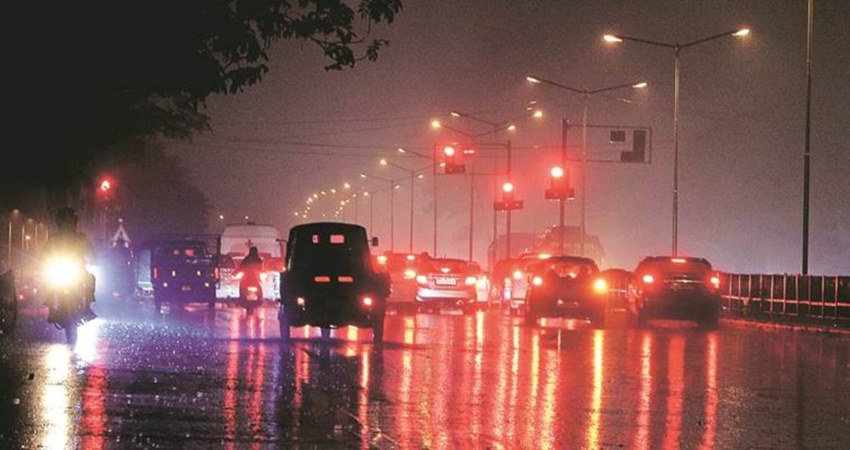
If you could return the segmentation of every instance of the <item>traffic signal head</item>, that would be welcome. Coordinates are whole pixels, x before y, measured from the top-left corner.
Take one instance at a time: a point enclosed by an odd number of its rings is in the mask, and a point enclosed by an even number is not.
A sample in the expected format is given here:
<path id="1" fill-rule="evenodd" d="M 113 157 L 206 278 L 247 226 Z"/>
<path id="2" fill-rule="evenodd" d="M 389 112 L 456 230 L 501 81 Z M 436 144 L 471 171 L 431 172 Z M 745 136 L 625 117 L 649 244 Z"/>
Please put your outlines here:
<path id="1" fill-rule="evenodd" d="M 448 158 L 453 158 L 456 154 L 456 149 L 452 146 L 445 146 L 443 149 L 443 155 Z"/>
<path id="2" fill-rule="evenodd" d="M 105 180 L 102 180 L 99 187 L 100 191 L 104 192 L 108 192 L 111 188 L 112 187 L 111 182 L 107 179 L 103 179 Z"/>
<path id="3" fill-rule="evenodd" d="M 508 181 L 508 182 L 503 183 L 502 188 L 503 192 L 507 194 L 512 192 L 514 191 L 514 187 L 513 183 Z"/>
<path id="4" fill-rule="evenodd" d="M 555 166 L 550 169 L 550 174 L 553 179 L 559 179 L 563 178 L 564 174 L 564 169 L 558 166 Z"/>
<path id="5" fill-rule="evenodd" d="M 440 165 L 440 167 L 444 167 L 445 174 L 454 174 L 465 173 L 465 165 L 458 162 L 458 153 L 455 147 L 451 145 L 442 146 L 442 156 L 444 161 Z"/>

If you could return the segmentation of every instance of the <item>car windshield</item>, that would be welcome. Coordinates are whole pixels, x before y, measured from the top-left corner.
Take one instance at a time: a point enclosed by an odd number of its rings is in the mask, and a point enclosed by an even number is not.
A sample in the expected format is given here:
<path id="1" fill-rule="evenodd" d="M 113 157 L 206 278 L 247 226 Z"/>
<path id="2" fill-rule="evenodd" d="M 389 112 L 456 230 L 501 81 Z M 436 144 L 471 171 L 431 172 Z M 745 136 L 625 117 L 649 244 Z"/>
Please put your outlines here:
<path id="1" fill-rule="evenodd" d="M 468 271 L 466 262 L 461 260 L 443 259 L 436 259 L 429 262 L 423 263 L 420 271 L 424 273 L 465 273 Z"/>
<path id="2" fill-rule="evenodd" d="M 597 273 L 597 269 L 592 263 L 585 261 L 546 260 L 535 266 L 532 270 L 537 273 L 554 273 L 561 278 L 568 277 L 573 277 Z"/>

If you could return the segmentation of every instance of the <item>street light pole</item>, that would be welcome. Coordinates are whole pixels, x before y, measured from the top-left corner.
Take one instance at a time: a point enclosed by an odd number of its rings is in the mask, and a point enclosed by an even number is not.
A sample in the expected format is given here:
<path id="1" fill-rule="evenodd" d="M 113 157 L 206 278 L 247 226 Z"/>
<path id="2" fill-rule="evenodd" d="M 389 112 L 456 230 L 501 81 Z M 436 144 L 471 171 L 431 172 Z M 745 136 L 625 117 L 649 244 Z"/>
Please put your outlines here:
<path id="1" fill-rule="evenodd" d="M 673 137 L 674 141 L 673 152 L 673 187 L 672 191 L 673 203 L 672 208 L 673 212 L 672 223 L 672 255 L 676 256 L 678 252 L 678 140 L 678 129 L 680 109 L 679 102 L 680 76 L 679 57 L 682 49 L 725 37 L 746 37 L 751 31 L 747 28 L 737 29 L 682 44 L 677 43 L 673 44 L 622 35 L 604 35 L 603 40 L 610 43 L 618 43 L 625 40 L 673 49 L 674 55 L 674 104 Z"/>
<path id="2" fill-rule="evenodd" d="M 565 220 L 566 198 L 559 198 L 559 255 L 565 255 Z M 562 118 L 561 123 L 562 127 L 561 146 L 561 167 L 566 171 L 567 155 L 567 138 L 569 123 L 566 118 Z"/>
<path id="3" fill-rule="evenodd" d="M 813 18 L 814 0 L 808 0 L 807 13 L 807 42 L 806 65 L 807 84 L 806 99 L 806 114 L 805 137 L 804 162 L 803 210 L 802 239 L 802 275 L 808 275 L 809 269 L 809 218 L 810 196 L 810 173 L 811 151 L 810 145 L 811 137 L 811 102 L 812 80 L 813 30 Z"/>

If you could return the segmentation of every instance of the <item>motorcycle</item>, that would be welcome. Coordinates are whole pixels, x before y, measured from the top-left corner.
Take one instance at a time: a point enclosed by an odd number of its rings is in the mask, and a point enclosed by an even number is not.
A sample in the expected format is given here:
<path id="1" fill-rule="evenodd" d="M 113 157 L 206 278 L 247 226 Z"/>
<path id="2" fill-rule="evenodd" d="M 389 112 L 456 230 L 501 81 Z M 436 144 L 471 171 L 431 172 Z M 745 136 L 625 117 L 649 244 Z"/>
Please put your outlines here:
<path id="1" fill-rule="evenodd" d="M 64 258 L 60 256 L 47 260 L 44 267 L 44 287 L 42 291 L 45 295 L 45 302 L 49 310 L 48 321 L 59 329 L 64 329 L 67 343 L 73 345 L 77 338 L 77 328 L 88 320 L 91 314 L 89 307 L 89 303 L 94 277 L 90 275 L 83 264 L 71 258 Z"/>
<path id="2" fill-rule="evenodd" d="M 242 271 L 236 273 L 235 277 L 239 282 L 239 304 L 246 309 L 246 313 L 250 315 L 258 307 L 262 305 L 263 299 L 263 294 L 262 283 L 266 280 L 267 274 L 263 272 L 261 273 Z"/>

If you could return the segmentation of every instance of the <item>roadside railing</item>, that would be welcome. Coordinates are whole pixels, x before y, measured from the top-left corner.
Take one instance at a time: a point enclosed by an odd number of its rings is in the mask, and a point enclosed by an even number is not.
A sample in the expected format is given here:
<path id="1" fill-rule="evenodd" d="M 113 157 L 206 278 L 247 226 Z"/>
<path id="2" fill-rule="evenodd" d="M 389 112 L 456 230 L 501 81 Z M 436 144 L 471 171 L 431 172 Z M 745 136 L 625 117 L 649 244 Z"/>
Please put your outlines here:
<path id="1" fill-rule="evenodd" d="M 850 276 L 819 276 L 791 274 L 723 274 L 721 288 L 723 295 L 725 310 L 729 315 L 746 317 L 807 323 L 818 323 L 846 327 L 850 327 Z"/>

